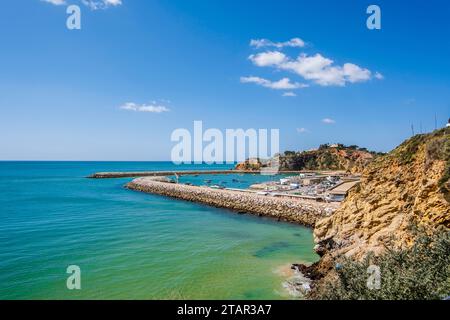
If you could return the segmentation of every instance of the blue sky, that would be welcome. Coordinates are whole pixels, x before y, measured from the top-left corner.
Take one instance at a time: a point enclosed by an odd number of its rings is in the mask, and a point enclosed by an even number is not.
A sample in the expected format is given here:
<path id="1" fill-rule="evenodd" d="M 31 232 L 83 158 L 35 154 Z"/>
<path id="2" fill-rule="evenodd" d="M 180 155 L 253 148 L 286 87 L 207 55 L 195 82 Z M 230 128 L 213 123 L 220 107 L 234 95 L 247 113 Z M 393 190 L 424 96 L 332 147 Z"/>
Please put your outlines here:
<path id="1" fill-rule="evenodd" d="M 37 0 L 1 1 L 0 8 L 0 160 L 169 160 L 171 147 L 170 134 L 176 128 L 192 128 L 194 120 L 202 120 L 205 128 L 280 128 L 281 149 L 297 150 L 310 149 L 328 141 L 355 144 L 379 151 L 388 151 L 410 136 L 412 122 L 417 132 L 433 130 L 435 113 L 442 127 L 450 115 L 450 4 L 446 1 L 293 1 L 121 0 L 94 10 L 77 0 L 69 0 L 59 5 Z M 382 14 L 382 30 L 366 29 L 366 8 L 371 4 L 380 5 Z M 66 8 L 71 3 L 81 7 L 82 30 L 68 30 Z"/>

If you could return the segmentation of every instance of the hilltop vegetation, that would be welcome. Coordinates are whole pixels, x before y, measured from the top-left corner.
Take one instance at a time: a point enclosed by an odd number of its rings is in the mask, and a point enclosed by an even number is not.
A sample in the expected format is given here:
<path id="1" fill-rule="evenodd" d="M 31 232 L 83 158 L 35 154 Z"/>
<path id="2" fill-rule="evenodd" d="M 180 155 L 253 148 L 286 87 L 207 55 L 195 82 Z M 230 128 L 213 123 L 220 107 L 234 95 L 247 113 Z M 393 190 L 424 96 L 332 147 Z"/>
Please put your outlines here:
<path id="1" fill-rule="evenodd" d="M 404 165 L 408 165 L 417 159 L 421 145 L 426 144 L 425 152 L 426 158 L 425 168 L 429 167 L 433 161 L 441 161 L 445 163 L 444 167 L 443 174 L 438 183 L 439 189 L 450 203 L 450 187 L 449 183 L 450 179 L 450 147 L 449 128 L 439 130 L 427 135 L 423 134 L 417 135 L 404 142 L 391 153 L 391 158 L 397 158 L 400 163 Z"/>

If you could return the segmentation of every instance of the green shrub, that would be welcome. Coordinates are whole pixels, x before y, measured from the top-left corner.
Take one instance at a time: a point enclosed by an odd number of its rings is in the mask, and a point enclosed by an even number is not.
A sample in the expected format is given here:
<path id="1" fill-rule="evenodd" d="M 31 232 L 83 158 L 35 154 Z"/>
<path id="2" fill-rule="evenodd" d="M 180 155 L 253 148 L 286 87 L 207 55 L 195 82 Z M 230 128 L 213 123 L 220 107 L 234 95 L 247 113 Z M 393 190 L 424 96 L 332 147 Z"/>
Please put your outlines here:
<path id="1" fill-rule="evenodd" d="M 377 257 L 372 254 L 367 255 L 363 261 L 356 262 L 346 258 L 339 259 L 336 271 L 337 276 L 318 285 L 313 292 L 315 299 L 352 300 L 357 299 L 372 300 L 376 299 L 395 300 L 411 300 L 442 299 L 450 295 L 450 233 L 448 229 L 442 228 L 429 235 L 422 229 L 414 231 L 416 241 L 411 247 L 402 249 L 394 249 L 387 247 L 385 253 Z M 380 267 L 381 283 L 379 289 L 369 289 L 367 282 L 369 276 L 368 269 L 372 265 Z"/>
<path id="2" fill-rule="evenodd" d="M 425 142 L 426 142 L 427 135 L 421 134 L 419 134 L 412 137 L 408 140 L 402 143 L 398 148 L 394 150 L 394 154 L 398 153 L 401 164 L 407 164 L 415 160 L 418 151 L 420 146 Z"/>

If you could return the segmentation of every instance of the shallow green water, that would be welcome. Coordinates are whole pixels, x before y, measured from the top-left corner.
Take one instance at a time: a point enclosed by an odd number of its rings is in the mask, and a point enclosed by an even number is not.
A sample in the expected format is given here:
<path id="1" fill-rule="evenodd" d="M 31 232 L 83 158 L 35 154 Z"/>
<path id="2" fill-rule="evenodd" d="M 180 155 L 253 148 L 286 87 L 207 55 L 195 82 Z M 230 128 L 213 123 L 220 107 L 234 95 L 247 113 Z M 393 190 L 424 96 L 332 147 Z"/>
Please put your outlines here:
<path id="1" fill-rule="evenodd" d="M 181 169 L 169 163 L 43 162 L 0 162 L 0 299 L 7 299 L 168 299 L 172 298 L 201 299 L 270 299 L 289 298 L 282 287 L 285 277 L 276 270 L 293 262 L 312 262 L 318 258 L 312 251 L 313 244 L 311 231 L 302 227 L 247 215 L 239 215 L 229 211 L 127 190 L 122 187 L 130 179 L 86 180 L 85 175 L 99 171 L 142 170 L 160 170 Z M 66 289 L 66 267 L 77 264 L 81 269 L 81 291 Z"/>

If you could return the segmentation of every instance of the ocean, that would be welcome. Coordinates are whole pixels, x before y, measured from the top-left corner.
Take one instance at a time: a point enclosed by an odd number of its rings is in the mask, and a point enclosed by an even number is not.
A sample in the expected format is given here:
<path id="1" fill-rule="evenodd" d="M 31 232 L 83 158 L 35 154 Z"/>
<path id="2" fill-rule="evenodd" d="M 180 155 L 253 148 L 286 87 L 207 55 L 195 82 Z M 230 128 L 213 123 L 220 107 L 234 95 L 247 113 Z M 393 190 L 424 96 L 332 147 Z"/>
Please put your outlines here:
<path id="1" fill-rule="evenodd" d="M 313 236 L 309 228 L 250 215 L 240 215 L 227 210 L 128 190 L 123 187 L 130 179 L 86 179 L 89 174 L 102 171 L 124 171 L 226 169 L 230 165 L 175 165 L 170 162 L 0 162 L 0 299 L 292 299 L 283 286 L 291 263 L 310 263 L 319 259 L 313 250 Z M 273 177 L 254 175 L 217 176 L 208 177 L 212 183 L 224 184 L 229 187 L 244 187 Z M 79 266 L 81 273 L 81 290 L 68 290 L 66 268 L 71 265 Z M 182 177 L 183 181 L 201 185 L 205 178 L 200 177 Z"/>

